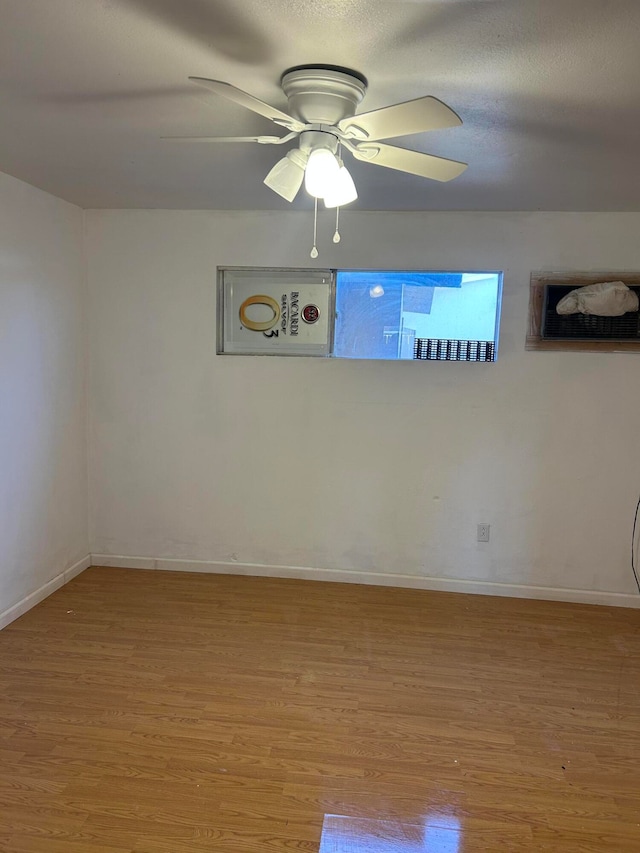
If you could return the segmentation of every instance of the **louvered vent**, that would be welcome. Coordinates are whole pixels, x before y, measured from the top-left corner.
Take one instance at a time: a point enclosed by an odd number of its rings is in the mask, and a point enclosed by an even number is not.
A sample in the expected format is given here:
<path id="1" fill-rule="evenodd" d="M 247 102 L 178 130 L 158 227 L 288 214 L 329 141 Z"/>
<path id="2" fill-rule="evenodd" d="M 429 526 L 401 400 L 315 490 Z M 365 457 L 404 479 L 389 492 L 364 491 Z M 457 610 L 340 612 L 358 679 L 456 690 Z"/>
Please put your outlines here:
<path id="1" fill-rule="evenodd" d="M 640 312 L 629 312 L 619 317 L 603 317 L 583 314 L 559 315 L 556 310 L 557 303 L 567 294 L 576 289 L 574 285 L 546 285 L 545 290 L 545 298 L 543 310 L 542 339 L 571 340 L 640 340 Z M 629 288 L 640 295 L 640 287 Z"/>
<path id="2" fill-rule="evenodd" d="M 477 362 L 494 362 L 495 348 L 493 341 L 478 341 L 422 338 L 416 338 L 414 342 L 414 359 L 427 360 L 437 360 Z"/>

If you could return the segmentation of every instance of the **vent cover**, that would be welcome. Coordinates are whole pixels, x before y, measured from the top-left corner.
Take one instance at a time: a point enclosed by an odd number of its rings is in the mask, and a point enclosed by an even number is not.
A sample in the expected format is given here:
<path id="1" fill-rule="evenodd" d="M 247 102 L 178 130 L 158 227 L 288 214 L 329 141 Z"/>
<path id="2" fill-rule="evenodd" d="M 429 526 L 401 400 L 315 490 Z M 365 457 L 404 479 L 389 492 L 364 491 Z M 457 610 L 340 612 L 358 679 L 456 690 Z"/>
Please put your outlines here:
<path id="1" fill-rule="evenodd" d="M 576 289 L 575 285 L 551 285 L 546 285 L 542 321 L 542 338 L 560 340 L 593 340 L 640 341 L 640 312 L 629 312 L 619 317 L 607 317 L 579 314 L 559 315 L 556 310 L 557 303 L 567 294 Z M 640 296 L 640 285 L 629 288 Z"/>
<path id="2" fill-rule="evenodd" d="M 414 359 L 425 360 L 465 361 L 482 362 L 493 362 L 495 358 L 495 347 L 493 341 L 478 341 L 443 339 L 416 338 L 414 342 Z"/>

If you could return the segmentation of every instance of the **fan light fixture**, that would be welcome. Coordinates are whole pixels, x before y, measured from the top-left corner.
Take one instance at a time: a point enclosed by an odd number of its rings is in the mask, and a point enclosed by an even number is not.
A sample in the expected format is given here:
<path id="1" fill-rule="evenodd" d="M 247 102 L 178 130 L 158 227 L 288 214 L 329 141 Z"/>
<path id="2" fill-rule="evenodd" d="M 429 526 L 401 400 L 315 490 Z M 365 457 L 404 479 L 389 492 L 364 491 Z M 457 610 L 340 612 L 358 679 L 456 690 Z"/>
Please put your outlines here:
<path id="1" fill-rule="evenodd" d="M 301 186 L 305 175 L 305 170 L 309 156 L 306 152 L 296 149 L 291 149 L 286 156 L 279 160 L 264 179 L 264 184 L 289 202 L 293 201 Z"/>
<path id="2" fill-rule="evenodd" d="M 303 147 L 291 150 L 273 167 L 264 180 L 267 186 L 289 202 L 293 202 L 304 180 L 305 189 L 314 199 L 314 240 L 311 257 L 315 258 L 318 254 L 316 245 L 318 200 L 323 199 L 327 209 L 336 209 L 336 224 L 333 240 L 334 244 L 340 242 L 339 223 L 339 208 L 356 200 L 358 196 L 354 182 L 348 170 L 341 159 L 334 151 L 338 151 L 339 146 L 334 136 L 321 132 L 307 134 Z"/>
<path id="3" fill-rule="evenodd" d="M 311 151 L 305 173 L 305 190 L 314 198 L 324 198 L 325 194 L 333 188 L 338 180 L 340 166 L 334 154 L 326 148 L 318 148 Z"/>
<path id="4" fill-rule="evenodd" d="M 356 200 L 358 196 L 353 179 L 341 159 L 337 158 L 328 148 L 316 148 L 309 152 L 299 149 L 292 149 L 272 168 L 264 180 L 265 185 L 290 202 L 294 200 L 304 180 L 305 189 L 313 198 L 324 199 L 326 208 L 333 208 L 346 205 Z"/>
<path id="5" fill-rule="evenodd" d="M 340 162 L 340 167 L 335 180 L 325 192 L 324 198 L 325 206 L 329 208 L 344 206 L 356 200 L 358 196 L 354 182 L 351 175 L 342 162 Z"/>
<path id="6" fill-rule="evenodd" d="M 357 199 L 357 192 L 352 177 L 342 161 L 326 148 L 319 148 L 311 151 L 305 173 L 305 189 L 313 198 L 324 198 L 326 208 L 332 208 L 349 204 Z"/>
<path id="7" fill-rule="evenodd" d="M 326 147 L 318 147 L 312 149 L 309 156 L 305 172 L 305 189 L 314 199 L 314 236 L 311 257 L 315 258 L 319 255 L 316 244 L 318 199 L 323 198 L 326 208 L 336 208 L 336 224 L 333 239 L 333 243 L 339 243 L 341 238 L 339 231 L 339 208 L 357 199 L 357 192 L 352 177 L 340 158 L 330 149 Z"/>

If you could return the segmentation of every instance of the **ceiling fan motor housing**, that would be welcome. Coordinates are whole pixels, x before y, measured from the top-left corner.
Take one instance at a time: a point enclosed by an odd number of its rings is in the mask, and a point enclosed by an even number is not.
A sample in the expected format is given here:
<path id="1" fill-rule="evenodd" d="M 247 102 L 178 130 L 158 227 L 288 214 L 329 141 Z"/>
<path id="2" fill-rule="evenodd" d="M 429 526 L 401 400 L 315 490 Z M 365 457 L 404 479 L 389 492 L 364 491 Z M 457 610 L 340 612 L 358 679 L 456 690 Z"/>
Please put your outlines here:
<path id="1" fill-rule="evenodd" d="M 365 78 L 355 72 L 326 67 L 311 66 L 292 69 L 281 76 L 281 86 L 288 99 L 290 113 L 296 118 L 308 124 L 321 124 L 334 125 L 344 118 L 354 115 L 366 92 L 367 87 Z"/>
<path id="2" fill-rule="evenodd" d="M 338 148 L 338 137 L 331 133 L 323 130 L 324 131 L 303 131 L 300 135 L 299 150 L 308 154 L 314 150 L 323 148 L 328 150 L 336 156 Z"/>

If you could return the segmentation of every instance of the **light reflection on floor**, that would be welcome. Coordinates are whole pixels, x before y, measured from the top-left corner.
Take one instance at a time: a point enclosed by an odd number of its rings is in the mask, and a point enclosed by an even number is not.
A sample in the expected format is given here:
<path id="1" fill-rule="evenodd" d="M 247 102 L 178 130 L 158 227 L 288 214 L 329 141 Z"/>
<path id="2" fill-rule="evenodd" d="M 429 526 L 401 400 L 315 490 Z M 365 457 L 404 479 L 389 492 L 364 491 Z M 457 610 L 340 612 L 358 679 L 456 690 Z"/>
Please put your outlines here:
<path id="1" fill-rule="evenodd" d="M 461 828 L 459 820 L 451 816 L 435 815 L 426 818 L 422 824 L 409 824 L 391 820 L 377 820 L 335 815 L 325 815 L 319 853 L 459 853 L 461 838 Z"/>

